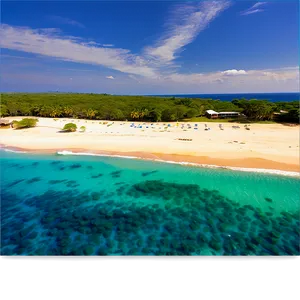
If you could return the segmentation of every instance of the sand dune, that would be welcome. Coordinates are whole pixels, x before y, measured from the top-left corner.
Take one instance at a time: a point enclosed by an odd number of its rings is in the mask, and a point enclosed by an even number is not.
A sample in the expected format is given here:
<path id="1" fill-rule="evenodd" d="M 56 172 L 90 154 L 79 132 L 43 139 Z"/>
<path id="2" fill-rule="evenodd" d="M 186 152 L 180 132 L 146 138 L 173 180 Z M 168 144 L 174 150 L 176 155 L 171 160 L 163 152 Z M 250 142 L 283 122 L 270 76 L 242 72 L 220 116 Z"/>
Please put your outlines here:
<path id="1" fill-rule="evenodd" d="M 179 161 L 193 162 L 223 166 L 263 168 L 290 171 L 299 171 L 299 126 L 291 127 L 278 124 L 251 124 L 250 130 L 245 130 L 244 125 L 231 123 L 223 123 L 224 130 L 219 129 L 219 123 L 206 123 L 210 130 L 205 130 L 205 123 L 199 123 L 149 123 L 135 122 L 133 127 L 129 127 L 133 122 L 110 122 L 104 125 L 102 121 L 90 121 L 84 120 L 39 118 L 38 127 L 22 130 L 4 129 L 0 131 L 0 143 L 6 146 L 26 149 L 34 151 L 46 151 L 69 150 L 113 154 L 132 155 L 140 157 Z M 78 129 L 82 126 L 86 127 L 86 132 L 63 133 L 59 132 L 65 124 L 71 122 L 77 123 Z M 232 126 L 240 126 L 239 130 L 232 128 Z M 20 119 L 21 116 L 7 119 Z"/>

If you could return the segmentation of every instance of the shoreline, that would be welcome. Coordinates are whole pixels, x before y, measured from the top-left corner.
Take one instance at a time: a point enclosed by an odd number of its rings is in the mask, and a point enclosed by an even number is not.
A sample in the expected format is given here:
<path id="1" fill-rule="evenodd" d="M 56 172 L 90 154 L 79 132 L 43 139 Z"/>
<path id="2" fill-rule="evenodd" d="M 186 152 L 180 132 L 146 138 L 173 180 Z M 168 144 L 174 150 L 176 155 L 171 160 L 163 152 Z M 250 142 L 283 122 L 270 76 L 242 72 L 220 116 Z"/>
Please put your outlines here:
<path id="1" fill-rule="evenodd" d="M 238 123 L 223 124 L 222 129 L 218 123 L 207 124 L 198 122 L 182 123 L 167 123 L 115 122 L 73 119 L 64 119 L 38 118 L 39 122 L 36 127 L 17 130 L 11 128 L 0 130 L 0 146 L 10 149 L 35 153 L 55 153 L 59 151 L 73 151 L 68 155 L 95 155 L 110 156 L 140 159 L 206 167 L 240 169 L 254 172 L 277 173 L 290 173 L 299 176 L 300 172 L 299 147 L 299 126 L 293 127 L 275 124 L 251 124 L 251 128 L 247 130 Z M 65 133 L 60 132 L 64 125 L 70 122 L 76 123 L 78 129 L 84 126 L 85 132 L 80 131 Z M 22 119 L 22 117 L 14 117 L 14 119 Z"/>
<path id="2" fill-rule="evenodd" d="M 64 149 L 30 149 L 18 147 L 11 147 L 1 144 L 0 145 L 0 150 L 18 153 L 43 154 L 84 156 L 114 157 L 119 158 L 141 160 L 191 166 L 202 168 L 224 169 L 229 170 L 245 172 L 269 174 L 294 177 L 300 177 L 300 173 L 299 170 L 290 165 L 273 161 L 258 158 L 232 159 L 216 159 L 208 157 L 203 157 L 186 155 L 153 153 L 139 152 L 128 152 L 106 151 L 95 151 L 91 152 L 90 150 L 82 148 Z"/>

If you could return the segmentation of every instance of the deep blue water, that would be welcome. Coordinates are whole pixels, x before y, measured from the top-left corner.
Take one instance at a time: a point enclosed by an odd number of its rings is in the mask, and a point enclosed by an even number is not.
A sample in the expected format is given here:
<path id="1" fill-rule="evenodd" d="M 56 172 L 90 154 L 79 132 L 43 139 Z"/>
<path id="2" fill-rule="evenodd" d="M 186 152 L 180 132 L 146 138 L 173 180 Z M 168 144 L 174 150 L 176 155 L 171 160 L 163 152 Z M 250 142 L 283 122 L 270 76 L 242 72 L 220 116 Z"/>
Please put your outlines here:
<path id="1" fill-rule="evenodd" d="M 221 169 L 200 168 L 156 162 L 107 157 L 43 155 L 0 151 L 1 159 L 1 255 L 8 255 L 299 255 L 299 214 L 300 200 L 299 178 L 233 171 Z"/>
<path id="2" fill-rule="evenodd" d="M 218 100 L 225 101 L 231 101 L 234 99 L 238 99 L 243 98 L 248 99 L 267 100 L 273 102 L 287 101 L 285 102 L 293 101 L 299 101 L 300 99 L 300 93 L 242 93 L 240 94 L 186 94 L 164 95 L 157 95 L 155 96 L 166 97 L 170 97 L 191 98 L 201 98 Z"/>

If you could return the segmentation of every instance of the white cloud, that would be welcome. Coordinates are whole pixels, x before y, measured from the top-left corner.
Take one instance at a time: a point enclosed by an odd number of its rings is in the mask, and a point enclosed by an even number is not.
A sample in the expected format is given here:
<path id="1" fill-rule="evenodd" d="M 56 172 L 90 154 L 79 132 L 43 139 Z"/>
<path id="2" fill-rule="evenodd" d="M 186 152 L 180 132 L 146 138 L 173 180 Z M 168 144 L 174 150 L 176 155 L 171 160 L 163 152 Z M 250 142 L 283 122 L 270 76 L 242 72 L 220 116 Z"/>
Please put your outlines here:
<path id="1" fill-rule="evenodd" d="M 150 58 L 158 61 L 161 63 L 168 63 L 172 61 L 176 58 L 176 54 L 185 46 L 193 41 L 199 33 L 207 27 L 211 21 L 221 13 L 225 9 L 229 6 L 230 2 L 228 1 L 205 1 L 205 2 L 186 4 L 177 7 L 174 13 L 173 11 L 173 16 L 167 25 L 167 30 L 164 34 L 154 46 L 146 47 L 145 52 Z"/>
<path id="2" fill-rule="evenodd" d="M 232 70 L 228 70 L 221 72 L 225 75 L 231 76 L 240 75 L 245 75 L 248 73 L 244 70 L 242 70 L 230 69 Z"/>
<path id="3" fill-rule="evenodd" d="M 263 12 L 265 10 L 261 9 L 254 9 L 256 10 L 252 10 L 246 11 L 240 14 L 243 15 L 248 15 L 260 12 Z"/>
<path id="4" fill-rule="evenodd" d="M 259 2 L 255 3 L 250 9 L 253 9 L 263 5 L 267 4 L 267 2 Z"/>
<path id="5" fill-rule="evenodd" d="M 256 9 L 259 7 L 267 4 L 267 2 L 258 2 L 256 3 L 246 10 L 240 13 L 242 15 L 248 15 L 260 12 L 262 12 L 265 10 L 263 9 Z"/>
<path id="6" fill-rule="evenodd" d="M 118 75 L 118 80 L 99 80 L 99 73 L 90 72 L 88 75 L 80 70 L 72 70 L 61 73 L 58 69 L 56 65 L 52 64 L 54 66 L 45 72 L 43 68 L 38 68 L 27 70 L 22 69 L 17 65 L 2 68 L 0 75 L 3 89 L 13 91 L 17 86 L 20 91 L 34 91 L 57 90 L 79 92 L 100 92 L 126 94 L 166 94 L 219 93 L 271 92 L 299 92 L 299 67 L 291 67 L 274 69 L 252 70 L 246 70 L 247 76 L 227 76 L 220 71 L 207 73 L 185 74 L 173 74 L 162 76 L 159 80 L 150 78 L 132 75 Z M 73 78 L 72 82 L 69 78 Z"/>
<path id="7" fill-rule="evenodd" d="M 108 48 L 98 47 L 93 42 L 84 43 L 81 39 L 73 37 L 60 37 L 57 33 L 52 31 L 49 33 L 44 30 L 38 30 L 22 27 L 13 27 L 8 25 L 2 24 L 0 28 L 0 46 L 4 48 L 38 54 L 63 60 L 104 66 L 121 72 L 149 77 L 156 77 L 157 75 L 154 68 L 147 66 L 146 61 L 141 57 L 130 53 L 130 50 L 118 48 Z"/>
<path id="8" fill-rule="evenodd" d="M 94 41 L 87 41 L 74 37 L 66 37 L 59 35 L 59 32 L 55 30 L 42 30 L 19 27 L 14 27 L 7 25 L 1 25 L 1 36 L 0 45 L 4 48 L 38 54 L 63 60 L 81 63 L 100 65 L 131 75 L 136 75 L 131 79 L 141 80 L 135 76 L 146 77 L 161 81 L 167 78 L 174 78 L 176 81 L 179 78 L 187 78 L 188 75 L 176 73 L 175 66 L 172 61 L 175 57 L 175 54 L 185 45 L 193 41 L 200 31 L 204 30 L 213 19 L 229 6 L 229 1 L 207 1 L 204 2 L 181 5 L 176 8 L 171 19 L 168 24 L 168 29 L 164 36 L 159 41 L 156 47 L 148 47 L 145 51 L 145 56 L 141 56 L 130 53 L 128 49 L 112 48 L 105 48 Z M 166 72 L 165 67 L 166 63 L 172 63 L 173 70 Z M 198 77 L 203 75 L 195 75 Z"/>
<path id="9" fill-rule="evenodd" d="M 153 46 L 145 48 L 142 55 L 132 54 L 129 49 L 113 48 L 113 44 L 99 44 L 94 41 L 87 41 L 74 37 L 62 36 L 61 32 L 55 29 L 35 29 L 5 25 L 0 26 L 0 46 L 3 48 L 37 54 L 39 58 L 44 56 L 57 59 L 79 63 L 103 66 L 113 70 L 119 71 L 128 74 L 123 77 L 118 73 L 118 80 L 112 81 L 116 77 L 101 75 L 111 80 L 104 81 L 106 85 L 115 88 L 115 84 L 134 86 L 144 86 L 149 89 L 154 86 L 169 87 L 174 87 L 174 91 L 186 88 L 186 92 L 199 91 L 199 87 L 216 87 L 221 86 L 225 89 L 229 87 L 252 86 L 274 86 L 280 86 L 273 84 L 280 82 L 296 88 L 299 77 L 299 69 L 294 67 L 266 70 L 244 70 L 230 69 L 207 73 L 197 73 L 181 74 L 176 67 L 174 61 L 180 50 L 195 39 L 198 34 L 208 26 L 213 19 L 229 6 L 229 2 L 210 1 L 197 4 L 186 4 L 177 7 L 167 25 L 167 30 L 161 39 Z M 84 79 L 75 77 L 79 72 L 75 72 L 72 76 L 74 85 Z M 263 4 L 251 6 L 252 12 Z M 91 81 L 90 75 L 84 82 Z M 31 75 L 36 80 L 40 76 Z M 173 68 L 166 70 L 166 66 Z M 96 83 L 98 77 L 94 77 Z"/>
<path id="10" fill-rule="evenodd" d="M 171 74 L 163 78 L 168 81 L 172 81 L 188 85 L 199 84 L 211 84 L 217 82 L 228 82 L 226 83 L 241 82 L 242 79 L 244 83 L 245 82 L 257 82 L 262 80 L 265 81 L 280 81 L 295 80 L 295 81 L 299 79 L 299 67 L 291 67 L 289 68 L 270 69 L 264 70 L 234 70 L 236 69 L 215 72 L 205 73 L 179 74 Z M 243 76 L 236 76 L 241 75 Z"/>

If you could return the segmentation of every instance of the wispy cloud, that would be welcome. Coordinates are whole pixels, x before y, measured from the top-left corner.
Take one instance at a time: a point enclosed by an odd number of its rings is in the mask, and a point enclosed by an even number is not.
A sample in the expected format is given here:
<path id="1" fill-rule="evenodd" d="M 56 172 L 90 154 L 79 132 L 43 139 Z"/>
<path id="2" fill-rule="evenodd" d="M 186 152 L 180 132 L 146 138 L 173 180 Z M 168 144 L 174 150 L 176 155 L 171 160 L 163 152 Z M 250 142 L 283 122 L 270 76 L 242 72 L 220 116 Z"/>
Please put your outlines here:
<path id="1" fill-rule="evenodd" d="M 226 82 L 231 82 L 231 83 L 240 81 L 242 77 L 250 82 L 270 81 L 274 82 L 275 81 L 299 80 L 299 67 L 290 67 L 288 68 L 269 69 L 257 70 L 238 70 L 234 69 L 222 71 L 205 73 L 179 74 L 175 73 L 165 77 L 166 80 L 170 80 L 175 82 L 188 84 L 190 85 L 194 85 L 206 83 Z"/>
<path id="2" fill-rule="evenodd" d="M 254 9 L 260 6 L 267 4 L 267 2 L 258 2 L 254 4 L 250 9 Z"/>
<path id="3" fill-rule="evenodd" d="M 230 1 L 205 1 L 205 2 L 186 4 L 177 6 L 172 15 L 172 16 L 166 25 L 166 30 L 162 37 L 157 42 L 155 46 L 150 46 L 145 48 L 145 54 L 151 58 L 161 63 L 168 63 L 172 61 L 176 58 L 176 54 L 181 51 L 183 47 L 192 42 L 196 38 L 198 34 L 208 26 L 213 19 L 217 17 L 220 13 L 230 5 Z"/>
<path id="4" fill-rule="evenodd" d="M 112 48 L 98 47 L 97 44 L 84 42 L 80 38 L 72 37 L 63 37 L 52 31 L 50 33 L 43 30 L 34 29 L 23 27 L 15 27 L 3 24 L 0 26 L 0 46 L 4 48 L 38 54 L 63 60 L 81 63 L 99 65 L 116 70 L 121 72 L 149 77 L 153 77 L 157 76 L 154 68 L 147 66 L 146 62 L 142 57 L 130 53 L 130 50 L 119 48 Z"/>
<path id="5" fill-rule="evenodd" d="M 15 27 L 3 24 L 1 27 L 1 36 L 0 45 L 4 48 L 32 53 L 55 58 L 57 59 L 82 63 L 99 65 L 128 74 L 158 79 L 162 77 L 165 70 L 165 65 L 176 67 L 173 62 L 178 52 L 186 45 L 192 42 L 200 32 L 206 28 L 212 20 L 220 14 L 223 10 L 229 6 L 229 1 L 203 1 L 199 3 L 193 3 L 177 6 L 166 25 L 167 29 L 164 34 L 154 46 L 149 46 L 139 55 L 131 53 L 129 49 L 114 48 L 112 44 L 100 44 L 94 41 L 85 41 L 79 38 L 71 36 L 63 36 L 61 31 L 54 29 L 35 29 L 23 27 Z M 55 20 L 78 26 L 78 22 L 65 18 L 54 16 Z"/>
<path id="6" fill-rule="evenodd" d="M 154 44 L 143 49 L 141 54 L 133 54 L 129 49 L 114 48 L 112 44 L 100 44 L 94 41 L 87 41 L 77 37 L 64 36 L 61 31 L 52 28 L 48 29 L 35 29 L 23 27 L 15 27 L 4 24 L 0 26 L 0 47 L 35 54 L 39 57 L 45 57 L 85 64 L 101 66 L 127 74 L 123 77 L 118 75 L 118 80 L 113 81 L 114 76 L 102 74 L 103 81 L 108 85 L 121 84 L 125 82 L 138 82 L 140 86 L 144 85 L 150 87 L 155 85 L 168 86 L 174 86 L 174 89 L 181 86 L 197 88 L 203 84 L 210 86 L 222 84 L 236 84 L 242 82 L 247 82 L 263 86 L 262 83 L 266 83 L 270 86 L 276 82 L 291 82 L 295 86 L 299 79 L 299 68 L 286 68 L 266 70 L 257 70 L 229 69 L 206 73 L 191 73 L 187 74 L 181 73 L 175 64 L 175 60 L 182 49 L 196 38 L 198 34 L 202 31 L 223 11 L 231 4 L 227 1 L 208 1 L 197 4 L 193 3 L 177 6 L 166 25 L 166 30 L 160 39 Z M 79 80 L 75 75 L 81 72 L 74 72 L 72 77 L 68 76 L 68 81 L 73 78 L 73 82 L 80 83 L 83 77 Z M 258 2 L 248 10 L 253 12 L 266 3 Z M 94 81 L 97 82 L 98 78 L 95 74 Z M 91 80 L 92 76 L 85 76 Z M 166 70 L 166 66 L 171 68 Z"/>
<path id="7" fill-rule="evenodd" d="M 258 2 L 256 3 L 246 10 L 240 13 L 242 15 L 248 15 L 260 12 L 263 12 L 264 10 L 265 9 L 257 8 L 267 4 L 267 2 Z"/>
<path id="8" fill-rule="evenodd" d="M 81 23 L 77 21 L 73 20 L 69 18 L 58 16 L 49 16 L 49 20 L 50 19 L 55 22 L 61 24 L 65 24 L 75 26 L 82 28 L 85 28 L 85 26 Z"/>
<path id="9" fill-rule="evenodd" d="M 247 75 L 227 76 L 221 71 L 200 74 L 172 74 L 163 77 L 159 80 L 132 75 L 124 75 L 120 74 L 120 80 L 112 80 L 101 80 L 101 74 L 97 72 L 88 74 L 84 73 L 77 69 L 61 72 L 57 68 L 54 64 L 46 73 L 43 68 L 28 69 L 24 70 L 17 65 L 6 68 L 2 68 L 0 74 L 2 86 L 6 90 L 15 90 L 16 85 L 20 91 L 35 91 L 54 90 L 85 92 L 100 92 L 128 94 L 149 94 L 153 93 L 160 94 L 168 94 L 207 93 L 226 93 L 253 92 L 284 92 L 299 91 L 299 69 L 297 66 L 284 68 L 255 70 L 245 70 Z M 116 85 L 119 87 L 116 91 Z"/>

